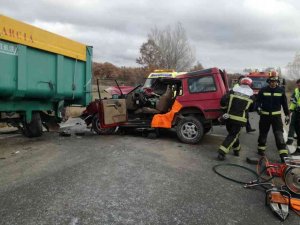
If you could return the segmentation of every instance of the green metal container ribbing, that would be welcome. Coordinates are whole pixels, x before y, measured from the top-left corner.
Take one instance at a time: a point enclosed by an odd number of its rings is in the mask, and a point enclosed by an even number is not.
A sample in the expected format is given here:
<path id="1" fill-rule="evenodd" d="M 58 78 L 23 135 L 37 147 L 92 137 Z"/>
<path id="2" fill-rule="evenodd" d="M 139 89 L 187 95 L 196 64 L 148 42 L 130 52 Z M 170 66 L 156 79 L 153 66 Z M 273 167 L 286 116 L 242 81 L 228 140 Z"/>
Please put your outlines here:
<path id="1" fill-rule="evenodd" d="M 86 47 L 86 61 L 77 60 L 72 58 L 19 44 L 15 44 L 11 42 L 0 40 L 0 112 L 25 112 L 30 115 L 31 111 L 50 110 L 57 111 L 57 105 L 62 103 L 66 105 L 74 104 L 79 105 L 86 106 L 91 100 L 92 56 L 92 47 Z"/>

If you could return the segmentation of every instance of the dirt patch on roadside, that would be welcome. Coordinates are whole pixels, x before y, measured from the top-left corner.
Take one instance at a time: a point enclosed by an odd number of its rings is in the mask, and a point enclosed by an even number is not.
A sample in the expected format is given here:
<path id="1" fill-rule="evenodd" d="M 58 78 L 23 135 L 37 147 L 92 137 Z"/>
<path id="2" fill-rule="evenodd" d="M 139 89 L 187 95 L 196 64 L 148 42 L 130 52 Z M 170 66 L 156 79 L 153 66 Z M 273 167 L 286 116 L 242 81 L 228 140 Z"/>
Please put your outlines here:
<path id="1" fill-rule="evenodd" d="M 7 126 L 7 124 L 5 123 L 0 123 L 0 128 L 8 127 Z"/>

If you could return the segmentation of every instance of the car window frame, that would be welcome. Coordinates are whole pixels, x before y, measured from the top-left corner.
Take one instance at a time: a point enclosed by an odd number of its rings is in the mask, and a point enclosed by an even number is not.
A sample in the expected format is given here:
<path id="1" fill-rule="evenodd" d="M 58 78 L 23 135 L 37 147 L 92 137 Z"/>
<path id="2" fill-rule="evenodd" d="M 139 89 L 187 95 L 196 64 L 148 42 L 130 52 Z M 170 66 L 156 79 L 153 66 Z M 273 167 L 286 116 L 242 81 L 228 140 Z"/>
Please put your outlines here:
<path id="1" fill-rule="evenodd" d="M 205 75 L 203 76 L 191 77 L 187 78 L 187 82 L 188 90 L 190 94 L 195 94 L 204 93 L 217 92 L 218 88 L 216 84 L 215 77 L 212 75 Z M 196 78 L 200 79 L 205 77 L 212 77 L 214 86 L 215 86 L 215 90 L 209 91 L 202 91 L 192 92 L 190 89 L 189 80 L 192 79 L 196 79 Z"/>

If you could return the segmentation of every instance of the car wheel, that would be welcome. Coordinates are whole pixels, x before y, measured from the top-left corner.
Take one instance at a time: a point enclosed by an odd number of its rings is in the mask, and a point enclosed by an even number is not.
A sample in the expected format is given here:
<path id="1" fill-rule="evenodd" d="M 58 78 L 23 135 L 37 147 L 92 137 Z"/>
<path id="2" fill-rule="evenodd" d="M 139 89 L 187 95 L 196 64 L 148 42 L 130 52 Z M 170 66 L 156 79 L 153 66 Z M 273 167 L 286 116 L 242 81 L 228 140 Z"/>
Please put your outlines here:
<path id="1" fill-rule="evenodd" d="M 23 134 L 27 137 L 38 137 L 42 135 L 43 133 L 42 121 L 41 120 L 40 113 L 38 112 L 33 112 L 32 115 L 32 119 L 30 123 L 24 122 L 23 123 Z"/>
<path id="2" fill-rule="evenodd" d="M 98 116 L 94 116 L 92 123 L 92 128 L 97 134 L 102 135 L 107 135 L 115 133 L 117 127 L 103 128 L 101 126 Z"/>
<path id="3" fill-rule="evenodd" d="M 202 138 L 204 133 L 204 129 L 202 123 L 196 118 L 191 116 L 181 119 L 178 123 L 176 129 L 177 136 L 179 139 L 181 141 L 188 144 L 195 144 L 199 142 Z"/>

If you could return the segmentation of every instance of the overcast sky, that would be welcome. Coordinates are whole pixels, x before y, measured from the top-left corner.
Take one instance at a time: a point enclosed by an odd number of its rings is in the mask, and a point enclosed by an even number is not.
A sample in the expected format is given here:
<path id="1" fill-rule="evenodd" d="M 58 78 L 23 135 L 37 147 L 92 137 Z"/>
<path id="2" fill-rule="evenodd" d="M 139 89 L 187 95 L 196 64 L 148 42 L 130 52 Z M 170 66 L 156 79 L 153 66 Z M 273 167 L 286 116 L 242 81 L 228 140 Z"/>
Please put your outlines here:
<path id="1" fill-rule="evenodd" d="M 190 43 L 195 48 L 197 60 L 207 67 L 217 66 L 232 71 L 240 71 L 245 68 L 285 67 L 293 58 L 296 52 L 300 50 L 300 1 L 294 0 L 188 0 L 181 1 L 171 0 L 40 0 L 0 0 L 0 13 L 70 38 L 94 47 L 94 62 L 110 62 L 120 66 L 138 66 L 135 61 L 139 54 L 139 48 L 147 39 L 147 35 L 154 26 L 161 28 L 181 22 L 186 31 Z"/>

